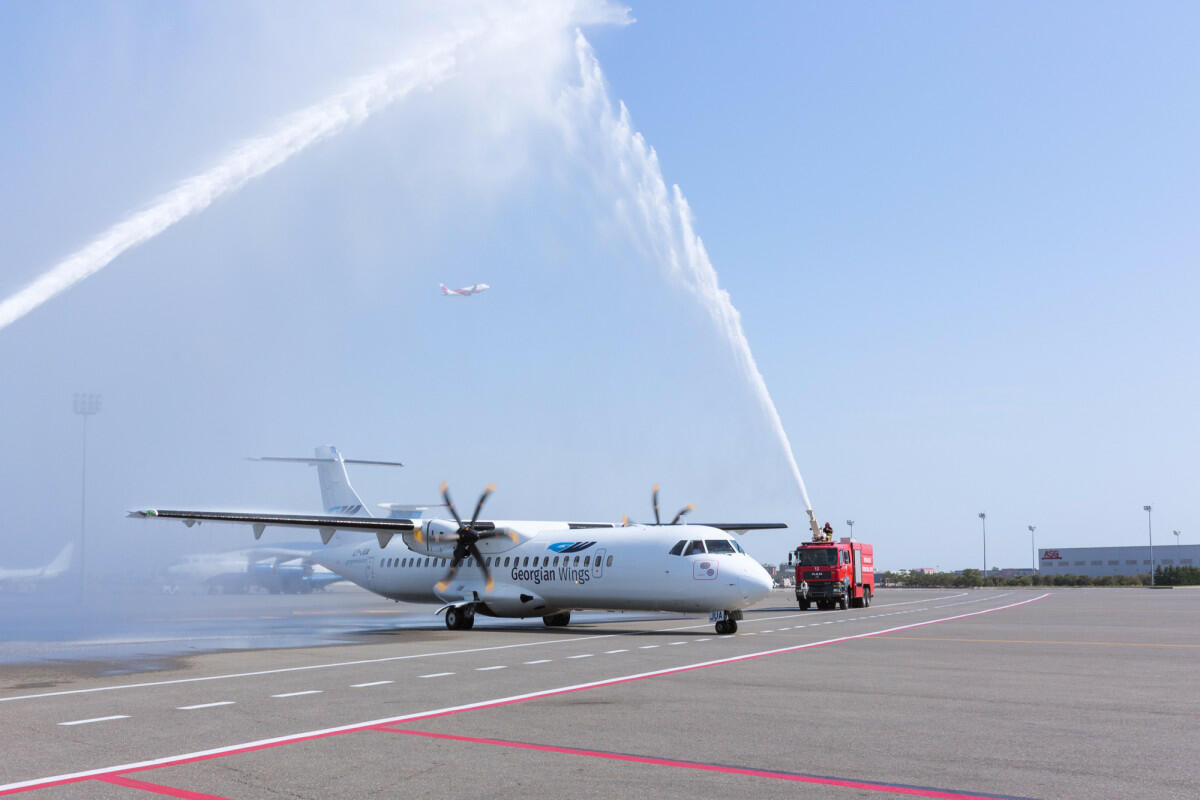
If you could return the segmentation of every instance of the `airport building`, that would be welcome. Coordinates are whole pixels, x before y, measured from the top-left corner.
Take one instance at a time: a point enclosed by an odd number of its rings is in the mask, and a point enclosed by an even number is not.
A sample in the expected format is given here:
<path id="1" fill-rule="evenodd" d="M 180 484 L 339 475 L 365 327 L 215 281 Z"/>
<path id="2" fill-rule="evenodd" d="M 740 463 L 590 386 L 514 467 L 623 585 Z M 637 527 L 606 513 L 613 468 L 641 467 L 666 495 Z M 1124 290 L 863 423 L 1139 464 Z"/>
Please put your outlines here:
<path id="1" fill-rule="evenodd" d="M 1066 575 L 1077 575 L 1093 577 L 1146 574 L 1151 572 L 1151 549 L 1148 545 L 1134 546 L 1039 549 L 1040 572 L 1043 576 Z M 1190 545 L 1163 545 L 1153 547 L 1153 564 L 1158 567 L 1200 567 L 1200 544 Z"/>

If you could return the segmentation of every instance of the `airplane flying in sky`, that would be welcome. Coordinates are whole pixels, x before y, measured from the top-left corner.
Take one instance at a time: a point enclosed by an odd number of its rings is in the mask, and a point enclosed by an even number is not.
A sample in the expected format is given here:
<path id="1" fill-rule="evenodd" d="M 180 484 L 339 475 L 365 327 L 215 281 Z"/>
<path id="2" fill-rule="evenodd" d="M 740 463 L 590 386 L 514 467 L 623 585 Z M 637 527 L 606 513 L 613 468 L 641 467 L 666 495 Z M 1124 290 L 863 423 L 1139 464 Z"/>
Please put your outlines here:
<path id="1" fill-rule="evenodd" d="M 67 571 L 71 562 L 73 550 L 73 543 L 67 543 L 60 551 L 56 557 L 44 566 L 29 568 L 8 568 L 0 567 L 0 585 L 10 584 L 19 586 L 59 577 Z"/>
<path id="2" fill-rule="evenodd" d="M 490 288 L 489 284 L 480 283 L 458 289 L 450 289 L 443 283 L 439 284 L 442 296 L 461 296 L 463 297 L 481 293 Z"/>
<path id="3" fill-rule="evenodd" d="M 313 551 L 312 560 L 362 587 L 396 601 L 441 603 L 447 629 L 471 629 L 476 613 L 497 617 L 525 618 L 541 616 L 548 627 L 568 625 L 573 610 L 709 612 L 719 634 L 735 633 L 742 609 L 768 596 L 773 585 L 769 574 L 746 553 L 731 533 L 787 527 L 782 523 L 734 523 L 680 524 L 691 506 L 680 511 L 670 523 L 661 523 L 655 486 L 653 524 L 593 522 L 481 520 L 480 514 L 493 486 L 484 490 L 469 521 L 461 519 L 444 484 L 441 494 L 452 519 L 374 517 L 343 513 L 316 515 L 190 510 L 145 509 L 128 512 L 130 517 L 180 520 L 189 526 L 207 521 L 250 524 L 257 539 L 268 526 L 317 529 L 325 547 Z M 315 460 L 320 475 L 325 508 L 363 508 L 362 502 L 350 486 L 341 457 Z"/>

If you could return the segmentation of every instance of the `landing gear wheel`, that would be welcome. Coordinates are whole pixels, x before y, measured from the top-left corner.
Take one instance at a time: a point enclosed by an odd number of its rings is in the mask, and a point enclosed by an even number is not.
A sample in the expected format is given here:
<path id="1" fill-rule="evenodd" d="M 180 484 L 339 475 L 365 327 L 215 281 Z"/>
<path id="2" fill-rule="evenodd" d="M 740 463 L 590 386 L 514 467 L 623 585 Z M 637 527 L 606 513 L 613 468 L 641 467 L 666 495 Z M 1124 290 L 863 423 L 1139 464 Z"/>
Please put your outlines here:
<path id="1" fill-rule="evenodd" d="M 569 624 L 571 615 L 569 611 L 566 611 L 555 614 L 543 616 L 543 622 L 548 627 L 564 627 Z"/>
<path id="2" fill-rule="evenodd" d="M 464 621 L 466 616 L 463 610 L 457 607 L 449 607 L 445 613 L 445 624 L 447 629 L 452 630 L 462 630 L 464 627 Z"/>
<path id="3" fill-rule="evenodd" d="M 724 620 L 719 620 L 715 625 L 715 630 L 718 635 L 725 635 L 730 633 L 729 628 L 729 623 Z"/>
<path id="4" fill-rule="evenodd" d="M 474 606 L 465 606 L 462 610 L 462 620 L 460 629 L 465 630 L 469 630 L 473 628 L 475 620 L 475 611 Z"/>
<path id="5" fill-rule="evenodd" d="M 809 600 L 805 599 L 799 601 L 799 606 L 800 610 L 806 611 L 810 609 L 811 604 Z"/>
<path id="6" fill-rule="evenodd" d="M 730 635 L 736 633 L 738 629 L 738 625 L 736 620 L 728 620 L 727 623 L 727 631 Z"/>

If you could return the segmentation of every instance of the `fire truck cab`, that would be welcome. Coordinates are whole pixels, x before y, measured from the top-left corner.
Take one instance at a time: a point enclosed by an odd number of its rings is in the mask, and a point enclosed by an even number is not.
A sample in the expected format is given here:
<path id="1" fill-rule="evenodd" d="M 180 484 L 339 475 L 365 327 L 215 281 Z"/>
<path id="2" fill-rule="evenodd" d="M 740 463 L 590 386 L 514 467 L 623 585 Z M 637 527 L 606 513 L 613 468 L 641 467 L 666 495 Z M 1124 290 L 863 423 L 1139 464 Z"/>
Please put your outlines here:
<path id="1" fill-rule="evenodd" d="M 850 537 L 844 537 L 836 542 L 826 539 L 802 543 L 788 558 L 796 564 L 795 591 L 800 610 L 808 610 L 813 603 L 822 610 L 869 607 L 875 589 L 872 545 L 861 543 Z"/>

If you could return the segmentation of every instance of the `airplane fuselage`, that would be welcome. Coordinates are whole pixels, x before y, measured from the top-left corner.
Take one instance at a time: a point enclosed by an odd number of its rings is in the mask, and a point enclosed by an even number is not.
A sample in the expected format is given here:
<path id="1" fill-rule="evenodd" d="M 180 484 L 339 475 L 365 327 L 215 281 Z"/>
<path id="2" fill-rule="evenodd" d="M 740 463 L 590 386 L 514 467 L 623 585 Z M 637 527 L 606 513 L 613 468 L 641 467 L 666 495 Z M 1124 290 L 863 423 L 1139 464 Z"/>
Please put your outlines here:
<path id="1" fill-rule="evenodd" d="M 366 589 L 397 601 L 457 603 L 471 600 L 482 614 L 509 617 L 546 616 L 560 611 L 578 609 L 702 612 L 742 609 L 769 595 L 773 580 L 726 531 L 699 525 L 569 528 L 560 522 L 495 522 L 497 526 L 519 533 L 519 543 L 500 538 L 482 541 L 478 545 L 496 583 L 486 592 L 483 570 L 469 558 L 441 593 L 434 587 L 446 573 L 452 547 L 432 541 L 417 542 L 409 535 L 382 548 L 374 537 L 342 538 L 313 554 L 315 561 Z M 679 542 L 707 542 L 693 555 L 671 554 Z"/>

